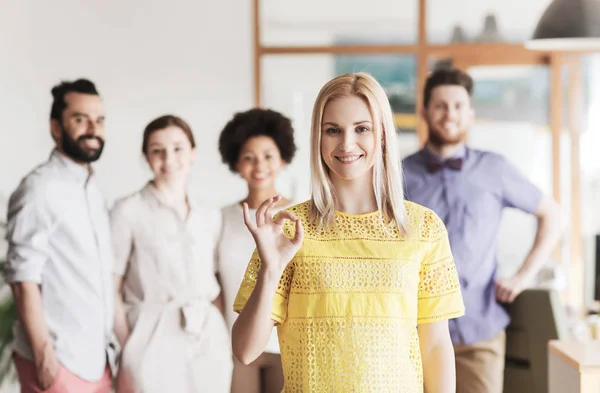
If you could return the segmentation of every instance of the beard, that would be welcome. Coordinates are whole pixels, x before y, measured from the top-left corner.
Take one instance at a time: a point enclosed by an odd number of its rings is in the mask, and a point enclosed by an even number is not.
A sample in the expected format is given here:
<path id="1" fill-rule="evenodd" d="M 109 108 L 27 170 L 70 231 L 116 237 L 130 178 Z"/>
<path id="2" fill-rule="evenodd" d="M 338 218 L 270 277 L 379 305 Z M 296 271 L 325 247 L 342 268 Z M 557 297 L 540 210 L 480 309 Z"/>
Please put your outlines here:
<path id="1" fill-rule="evenodd" d="M 98 136 L 90 135 L 83 135 L 76 139 L 74 139 L 66 132 L 64 127 L 61 125 L 62 134 L 61 143 L 61 147 L 65 155 L 77 162 L 84 163 L 92 163 L 99 159 L 102 153 L 104 145 L 104 140 Z M 86 147 L 84 142 L 88 139 L 94 139 L 98 141 L 98 148 L 90 148 Z"/>
<path id="2" fill-rule="evenodd" d="M 428 142 L 437 147 L 442 147 L 448 145 L 455 145 L 466 141 L 467 135 L 466 131 L 461 131 L 459 134 L 451 136 L 446 135 L 444 132 L 440 131 L 433 125 L 429 122 L 427 122 L 429 133 L 428 138 Z"/>

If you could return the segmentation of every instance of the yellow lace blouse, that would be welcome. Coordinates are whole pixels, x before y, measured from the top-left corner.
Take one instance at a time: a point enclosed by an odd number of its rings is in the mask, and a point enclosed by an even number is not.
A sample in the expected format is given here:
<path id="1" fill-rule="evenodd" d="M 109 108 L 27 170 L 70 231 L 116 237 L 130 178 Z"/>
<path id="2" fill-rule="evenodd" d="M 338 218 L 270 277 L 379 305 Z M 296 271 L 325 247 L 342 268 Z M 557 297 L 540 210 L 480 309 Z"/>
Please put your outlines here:
<path id="1" fill-rule="evenodd" d="M 321 228 L 309 223 L 308 213 L 310 205 L 310 200 L 288 209 L 301 218 L 305 229 L 304 241 L 300 250 L 286 268 L 277 289 L 271 316 L 277 324 L 285 383 L 283 392 L 324 393 L 336 392 L 423 393 L 422 368 L 416 325 L 462 316 L 464 312 L 462 296 L 445 226 L 434 212 L 417 204 L 406 202 L 409 236 L 404 236 L 394 229 L 386 231 L 381 224 L 378 212 L 360 215 L 335 212 L 335 227 Z M 240 312 L 252 293 L 260 266 L 260 261 L 255 250 L 234 303 L 234 311 Z M 293 236 L 294 226 L 289 222 L 283 227 L 287 236 Z"/>

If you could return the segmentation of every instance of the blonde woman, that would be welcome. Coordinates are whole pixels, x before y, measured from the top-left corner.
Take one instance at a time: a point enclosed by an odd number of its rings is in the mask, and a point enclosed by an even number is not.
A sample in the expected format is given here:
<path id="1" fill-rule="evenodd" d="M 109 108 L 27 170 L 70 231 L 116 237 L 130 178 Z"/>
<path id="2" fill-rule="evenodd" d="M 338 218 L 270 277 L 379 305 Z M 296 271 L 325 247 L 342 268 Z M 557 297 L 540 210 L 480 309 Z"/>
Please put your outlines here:
<path id="1" fill-rule="evenodd" d="M 202 209 L 195 205 L 188 195 L 187 183 L 195 151 L 195 141 L 189 125 L 177 116 L 165 115 L 149 123 L 144 132 L 142 151 L 155 176 L 141 190 L 116 202 L 111 214 L 115 260 L 116 299 L 115 312 L 115 332 L 123 349 L 117 381 L 117 393 L 200 393 L 229 393 L 231 381 L 232 360 L 229 336 L 221 309 L 220 287 L 216 278 L 214 255 L 220 227 L 220 216 L 217 211 Z"/>
<path id="2" fill-rule="evenodd" d="M 427 393 L 455 392 L 455 370 L 453 349 L 446 320 L 463 315 L 465 309 L 444 223 L 431 210 L 403 200 L 402 180 L 391 108 L 382 87 L 367 73 L 341 75 L 328 82 L 321 90 L 314 105 L 311 138 L 312 199 L 283 211 L 274 220 L 270 212 L 280 197 L 268 199 L 256 212 L 256 223 L 251 220 L 246 205 L 244 211 L 245 222 L 256 242 L 257 249 L 251 259 L 234 305 L 240 314 L 233 328 L 233 352 L 242 363 L 250 363 L 263 351 L 273 326 L 277 324 L 283 366 L 284 392 L 372 392 L 421 393 L 425 387 Z"/>

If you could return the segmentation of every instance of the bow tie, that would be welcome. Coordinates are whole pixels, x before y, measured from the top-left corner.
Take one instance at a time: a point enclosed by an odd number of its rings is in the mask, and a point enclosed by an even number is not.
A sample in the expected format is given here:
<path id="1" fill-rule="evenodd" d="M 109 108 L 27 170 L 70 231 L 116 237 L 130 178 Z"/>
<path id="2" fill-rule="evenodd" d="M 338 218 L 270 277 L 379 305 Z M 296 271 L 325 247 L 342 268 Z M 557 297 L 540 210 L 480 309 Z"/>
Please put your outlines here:
<path id="1" fill-rule="evenodd" d="M 444 161 L 431 160 L 427 162 L 427 168 L 429 172 L 435 172 L 445 167 L 455 170 L 462 170 L 463 160 L 462 158 L 452 158 Z"/>

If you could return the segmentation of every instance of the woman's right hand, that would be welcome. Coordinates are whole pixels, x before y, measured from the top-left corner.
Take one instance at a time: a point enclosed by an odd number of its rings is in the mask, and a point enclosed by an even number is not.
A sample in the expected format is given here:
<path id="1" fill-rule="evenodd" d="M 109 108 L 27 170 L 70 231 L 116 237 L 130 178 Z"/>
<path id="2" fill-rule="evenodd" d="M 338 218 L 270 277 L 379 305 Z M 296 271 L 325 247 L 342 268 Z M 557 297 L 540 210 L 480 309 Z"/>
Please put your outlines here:
<path id="1" fill-rule="evenodd" d="M 247 204 L 243 203 L 244 218 L 244 222 L 254 238 L 261 261 L 261 272 L 279 280 L 285 268 L 301 247 L 304 233 L 302 224 L 300 219 L 291 212 L 282 211 L 278 214 L 275 220 L 273 220 L 271 211 L 273 207 L 282 197 L 278 196 L 264 201 L 259 207 L 256 212 L 256 224 L 250 218 Z M 288 238 L 283 232 L 283 225 L 286 219 L 288 219 L 295 222 L 295 235 L 293 239 Z"/>

